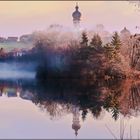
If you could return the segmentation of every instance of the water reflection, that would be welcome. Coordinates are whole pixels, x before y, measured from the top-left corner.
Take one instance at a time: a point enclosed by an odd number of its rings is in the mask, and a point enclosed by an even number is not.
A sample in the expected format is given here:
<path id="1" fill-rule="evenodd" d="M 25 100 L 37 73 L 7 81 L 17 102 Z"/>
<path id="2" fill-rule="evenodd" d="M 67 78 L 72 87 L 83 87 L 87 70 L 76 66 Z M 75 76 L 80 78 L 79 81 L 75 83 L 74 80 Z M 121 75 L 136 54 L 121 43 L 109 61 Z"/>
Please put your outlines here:
<path id="1" fill-rule="evenodd" d="M 47 80 L 46 84 L 38 83 L 34 80 L 29 80 L 15 80 L 11 81 L 1 80 L 0 83 L 0 96 L 3 98 L 16 98 L 24 100 L 27 100 L 31 102 L 36 106 L 43 112 L 47 113 L 50 117 L 51 120 L 61 119 L 62 117 L 72 114 L 71 127 L 74 131 L 75 136 L 77 136 L 79 131 L 82 127 L 82 122 L 88 121 L 88 114 L 92 115 L 92 117 L 98 119 L 102 119 L 106 115 L 105 111 L 109 112 L 114 120 L 117 121 L 119 118 L 119 116 L 123 116 L 127 118 L 132 117 L 139 117 L 140 101 L 140 82 L 128 80 L 124 81 L 98 81 L 94 83 L 92 81 L 88 81 L 70 80 L 72 81 L 66 80 Z M 111 136 L 108 138 L 112 138 Z"/>

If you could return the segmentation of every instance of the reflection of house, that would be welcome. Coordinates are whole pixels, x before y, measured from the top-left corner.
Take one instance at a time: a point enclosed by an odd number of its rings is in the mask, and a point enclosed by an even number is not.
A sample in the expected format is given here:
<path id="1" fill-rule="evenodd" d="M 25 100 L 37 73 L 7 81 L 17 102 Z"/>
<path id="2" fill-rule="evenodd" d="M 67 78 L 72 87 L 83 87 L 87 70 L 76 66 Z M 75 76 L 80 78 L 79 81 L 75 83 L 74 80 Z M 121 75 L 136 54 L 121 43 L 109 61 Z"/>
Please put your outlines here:
<path id="1" fill-rule="evenodd" d="M 20 96 L 22 99 L 29 100 L 33 100 L 34 99 L 34 95 L 30 92 L 29 91 L 25 91 L 25 92 L 20 94 Z"/>
<path id="2" fill-rule="evenodd" d="M 18 48 L 14 49 L 9 53 L 10 56 L 15 57 L 22 56 L 26 54 L 28 52 L 26 50 L 22 49 L 16 49 Z"/>
<path id="3" fill-rule="evenodd" d="M 20 56 L 22 56 L 22 52 L 21 54 L 20 50 L 16 49 L 14 49 L 11 51 L 11 55 L 15 57 Z"/>
<path id="4" fill-rule="evenodd" d="M 19 97 L 26 100 L 31 100 L 31 102 L 34 98 L 34 96 L 31 92 L 27 91 L 23 92 L 20 90 L 16 88 L 4 88 L 2 92 L 0 90 L 0 96 L 13 97 Z"/>
<path id="5" fill-rule="evenodd" d="M 76 137 L 78 135 L 78 131 L 80 128 L 81 127 L 79 117 L 80 117 L 79 108 L 80 107 L 76 107 L 74 106 L 72 111 L 73 113 L 73 120 L 72 129 L 74 129 Z"/>
<path id="6" fill-rule="evenodd" d="M 8 97 L 17 97 L 17 94 L 16 89 L 10 88 L 5 88 L 3 94 L 2 92 L 3 97 L 4 95 Z"/>
<path id="7" fill-rule="evenodd" d="M 9 91 L 8 93 L 7 91 L 7 96 L 10 97 L 17 97 L 17 96 L 16 92 Z"/>

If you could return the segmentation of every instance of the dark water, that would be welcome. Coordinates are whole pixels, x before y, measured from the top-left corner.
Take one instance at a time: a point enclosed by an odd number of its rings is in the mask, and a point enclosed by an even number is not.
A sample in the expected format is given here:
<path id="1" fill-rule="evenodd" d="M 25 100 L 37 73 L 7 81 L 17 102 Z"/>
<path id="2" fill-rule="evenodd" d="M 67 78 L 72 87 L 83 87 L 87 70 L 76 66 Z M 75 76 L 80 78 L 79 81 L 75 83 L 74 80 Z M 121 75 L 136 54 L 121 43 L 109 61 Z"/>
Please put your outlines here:
<path id="1" fill-rule="evenodd" d="M 0 82 L 0 139 L 13 138 L 33 138 L 31 139 L 38 138 L 49 138 L 62 138 L 66 139 L 85 138 L 100 139 L 107 138 L 105 139 L 126 138 L 133 138 L 138 139 L 140 134 L 140 111 L 140 82 L 138 81 L 124 80 L 126 81 L 106 81 L 98 80 L 94 84 L 92 80 L 81 80 L 57 79 L 49 80 L 44 83 L 40 83 L 36 81 L 34 77 L 35 73 L 33 70 L 34 69 L 26 71 L 22 68 L 15 70 L 14 64 L 11 71 L 10 67 L 7 70 L 3 65 L 3 70 L 0 71 L 1 75 Z M 4 73 L 6 69 L 8 74 Z"/>

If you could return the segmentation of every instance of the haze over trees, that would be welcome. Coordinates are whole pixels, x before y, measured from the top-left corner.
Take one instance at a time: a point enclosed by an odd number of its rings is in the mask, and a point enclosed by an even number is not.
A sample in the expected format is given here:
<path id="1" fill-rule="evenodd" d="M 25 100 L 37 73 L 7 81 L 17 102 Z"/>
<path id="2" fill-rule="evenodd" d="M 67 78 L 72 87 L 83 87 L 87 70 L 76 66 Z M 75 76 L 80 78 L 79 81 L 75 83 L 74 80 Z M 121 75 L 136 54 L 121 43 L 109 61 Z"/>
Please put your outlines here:
<path id="1" fill-rule="evenodd" d="M 133 43 L 128 45 L 126 49 L 124 54 L 123 48 L 125 44 L 122 40 L 121 36 L 116 32 L 115 31 L 113 35 L 112 36 L 111 42 L 108 43 L 104 45 L 102 40 L 100 36 L 98 34 L 94 34 L 92 38 L 90 39 L 89 40 L 88 35 L 86 31 L 85 31 L 81 33 L 81 35 L 80 39 L 74 39 L 69 40 L 63 44 L 63 39 L 60 46 L 59 47 L 59 43 L 55 43 L 57 47 L 53 47 L 44 42 L 43 45 L 45 49 L 46 47 L 46 55 L 48 50 L 49 53 L 49 48 L 47 51 L 47 47 L 51 46 L 51 51 L 56 53 L 51 55 L 51 56 L 53 60 L 55 56 L 56 58 L 55 62 L 52 60 L 51 62 L 58 66 L 57 73 L 59 73 L 59 77 L 84 77 L 93 78 L 93 79 L 98 77 L 107 78 L 105 77 L 112 78 L 124 78 L 135 75 L 132 70 L 134 66 L 132 65 L 135 65 L 135 70 L 138 72 L 136 65 L 138 65 L 138 61 L 139 59 L 138 54 L 139 50 L 135 43 L 140 41 L 137 39 L 133 40 Z M 129 36 L 129 42 L 131 41 L 134 36 Z M 127 50 L 131 50 L 133 51 L 129 51 L 126 53 Z M 126 61 L 125 58 L 130 58 Z M 64 45 L 66 47 L 61 47 Z M 52 75 L 53 77 L 53 72 Z"/>
<path id="2" fill-rule="evenodd" d="M 39 79 L 54 78 L 90 78 L 94 80 L 98 78 L 108 79 L 109 78 L 114 79 L 118 78 L 121 79 L 133 77 L 139 77 L 140 64 L 139 63 L 139 53 L 140 39 L 139 35 L 132 35 L 125 27 L 121 32 L 121 34 L 117 32 L 113 32 L 111 39 L 106 43 L 102 38 L 102 34 L 101 34 L 104 30 L 103 26 L 99 25 L 97 32 L 89 35 L 89 31 L 85 31 L 76 33 L 62 30 L 63 28 L 57 25 L 57 29 L 56 31 L 55 26 L 51 27 L 47 32 L 35 32 L 31 35 L 34 40 L 34 47 L 29 50 L 27 50 L 23 53 L 22 51 L 17 53 L 17 55 L 11 53 L 5 53 L 5 51 L 2 47 L 0 51 L 0 56 L 1 60 L 5 59 L 5 62 L 9 58 L 10 61 L 14 60 L 22 61 L 26 60 L 30 61 L 34 61 L 38 63 L 37 73 L 36 77 Z"/>

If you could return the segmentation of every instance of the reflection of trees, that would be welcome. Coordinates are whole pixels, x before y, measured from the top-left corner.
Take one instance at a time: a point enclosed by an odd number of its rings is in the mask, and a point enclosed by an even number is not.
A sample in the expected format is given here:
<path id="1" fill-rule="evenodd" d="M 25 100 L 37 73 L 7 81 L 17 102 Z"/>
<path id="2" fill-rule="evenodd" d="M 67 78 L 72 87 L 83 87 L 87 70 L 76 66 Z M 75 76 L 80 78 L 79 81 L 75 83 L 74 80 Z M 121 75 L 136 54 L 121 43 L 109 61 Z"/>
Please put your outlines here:
<path id="1" fill-rule="evenodd" d="M 138 82 L 131 82 L 131 84 L 130 84 L 128 89 L 127 87 L 127 93 L 126 91 L 124 95 L 122 95 L 122 97 L 120 99 L 121 108 L 120 111 L 122 114 L 126 116 L 127 114 L 127 116 L 136 115 L 138 112 L 139 114 L 140 108 L 139 109 L 140 105 L 140 83 Z"/>
<path id="2" fill-rule="evenodd" d="M 140 87 L 137 85 L 135 84 L 134 83 L 130 89 L 129 101 L 130 100 L 129 108 L 131 108 L 137 111 L 138 110 L 139 112 L 140 100 Z"/>
<path id="3" fill-rule="evenodd" d="M 84 121 L 85 120 L 88 113 L 88 111 L 89 110 L 86 109 L 82 110 L 82 120 Z"/>
<path id="4" fill-rule="evenodd" d="M 20 82 L 20 84 L 16 83 L 4 82 L 0 82 L 0 88 L 2 92 L 4 87 L 6 87 L 20 89 L 20 93 L 23 97 L 28 91 L 32 94 L 33 98 L 28 98 L 28 100 L 30 100 L 44 112 L 47 112 L 51 117 L 53 119 L 62 117 L 69 113 L 72 113 L 72 109 L 73 105 L 75 106 L 79 106 L 79 108 L 81 112 L 81 118 L 86 121 L 86 117 L 88 113 L 92 113 L 93 117 L 95 118 L 99 118 L 103 112 L 103 110 L 105 110 L 109 112 L 111 112 L 112 116 L 116 121 L 120 113 L 126 116 L 138 115 L 140 106 L 140 84 L 139 82 L 127 80 L 122 82 L 123 81 L 116 81 L 98 82 L 94 84 L 91 81 L 92 85 L 88 81 L 88 85 L 81 81 L 70 81 L 60 80 L 58 81 L 54 80 L 56 81 L 51 81 L 46 84 L 45 86 L 41 84 L 33 84 L 33 82 Z"/>
<path id="5" fill-rule="evenodd" d="M 108 111 L 112 110 L 111 111 L 112 113 L 112 117 L 116 120 L 120 112 L 122 114 L 125 116 L 129 116 L 137 114 L 139 112 L 140 102 L 140 95 L 139 97 L 140 91 L 140 84 L 136 82 L 134 82 L 130 80 L 127 80 L 123 82 L 122 85 L 113 89 L 110 89 L 113 87 L 110 87 L 108 93 L 107 92 L 104 101 L 104 108 Z"/>
<path id="6" fill-rule="evenodd" d="M 117 120 L 119 113 L 119 103 L 117 99 L 118 99 L 118 94 L 116 93 L 109 93 L 109 95 L 107 95 L 106 99 L 105 97 L 104 107 L 108 112 L 111 108 L 112 116 L 115 120 Z"/>
<path id="7" fill-rule="evenodd" d="M 51 119 L 59 118 L 65 115 L 66 114 L 70 113 L 70 106 L 71 108 L 70 104 L 61 104 L 56 102 L 50 101 L 46 101 L 44 102 L 40 102 L 38 105 L 39 108 L 43 111 L 47 112 L 51 117 Z"/>
<path id="8" fill-rule="evenodd" d="M 101 92 L 101 96 L 103 103 L 103 108 L 109 112 L 113 113 L 112 114 L 112 119 L 113 117 L 116 121 L 118 119 L 119 113 L 119 109 L 120 103 L 119 105 L 119 100 L 118 100 L 119 98 L 122 94 L 122 81 L 107 81 L 106 83 L 106 87 L 104 88 L 104 92 Z"/>

